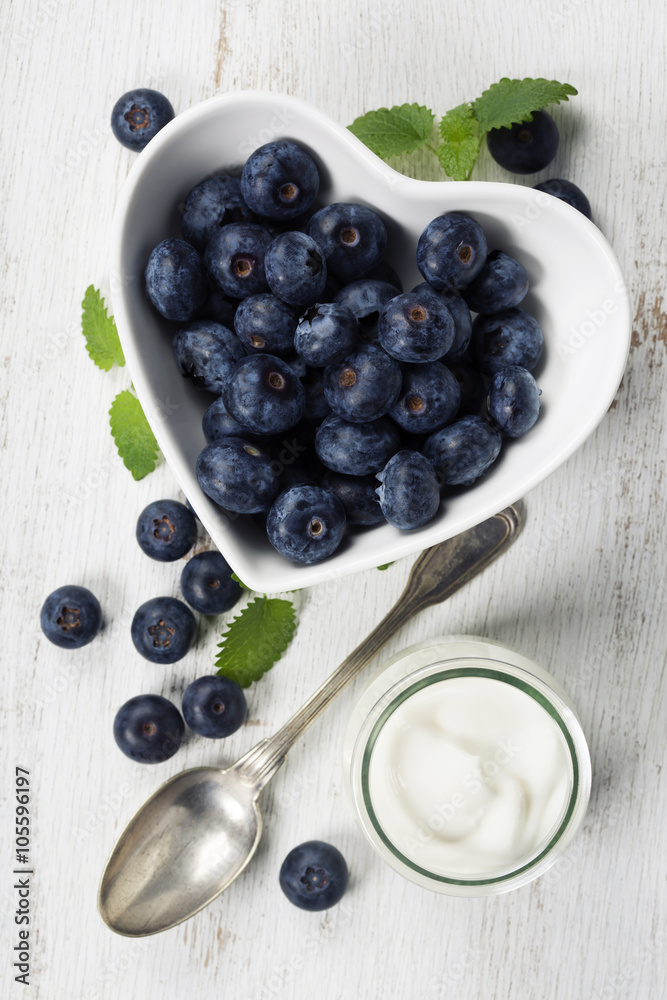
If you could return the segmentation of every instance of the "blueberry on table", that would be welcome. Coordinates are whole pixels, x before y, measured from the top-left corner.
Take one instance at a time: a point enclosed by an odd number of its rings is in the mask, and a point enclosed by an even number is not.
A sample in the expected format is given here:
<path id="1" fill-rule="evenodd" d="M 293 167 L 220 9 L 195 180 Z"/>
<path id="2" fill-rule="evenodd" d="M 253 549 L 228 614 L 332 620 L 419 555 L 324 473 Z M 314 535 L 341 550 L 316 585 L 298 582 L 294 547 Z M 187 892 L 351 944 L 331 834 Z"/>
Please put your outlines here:
<path id="1" fill-rule="evenodd" d="M 471 485 L 484 473 L 497 458 L 501 447 L 501 434 L 480 416 L 468 415 L 431 435 L 426 441 L 423 448 L 423 454 L 429 460 L 444 484 L 449 485 Z"/>
<path id="2" fill-rule="evenodd" d="M 226 437 L 243 437 L 245 432 L 238 422 L 228 413 L 228 412 L 221 397 L 213 401 L 202 417 L 202 428 L 208 444 Z"/>
<path id="3" fill-rule="evenodd" d="M 377 342 L 377 325 L 380 312 L 384 304 L 396 296 L 398 290 L 391 284 L 384 281 L 372 279 L 363 279 L 351 283 L 339 290 L 334 297 L 334 302 L 349 309 L 357 320 L 360 339 L 369 342 Z"/>
<path id="4" fill-rule="evenodd" d="M 248 353 L 266 353 L 276 356 L 286 356 L 294 351 L 294 338 L 298 320 L 298 313 L 289 305 L 271 293 L 261 293 L 242 300 L 237 309 L 234 319 L 234 331 Z"/>
<path id="5" fill-rule="evenodd" d="M 492 314 L 477 316 L 473 324 L 472 349 L 476 363 L 483 374 L 492 375 L 510 365 L 519 365 L 532 372 L 542 355 L 543 345 L 543 333 L 535 317 L 518 307 Z"/>
<path id="6" fill-rule="evenodd" d="M 487 409 L 489 417 L 495 426 L 507 437 L 516 438 L 523 435 L 532 428 L 539 416 L 541 391 L 532 375 L 525 368 L 518 366 L 510 366 L 493 376 L 488 388 Z"/>
<path id="7" fill-rule="evenodd" d="M 186 199 L 181 224 L 183 238 L 203 253 L 208 242 L 217 230 L 230 223 L 251 221 L 251 214 L 242 195 L 240 179 L 227 175 L 218 175 L 205 179 L 192 190 Z"/>
<path id="8" fill-rule="evenodd" d="M 266 528 L 269 541 L 280 554 L 298 564 L 308 565 L 320 562 L 333 554 L 340 545 L 346 526 L 345 510 L 339 499 L 332 493 L 320 487 L 305 485 L 296 485 L 280 494 L 269 511 Z"/>
<path id="9" fill-rule="evenodd" d="M 244 348 L 239 340 L 231 330 L 212 320 L 194 320 L 174 334 L 172 345 L 175 360 L 181 374 L 190 380 L 196 389 L 220 393 L 229 380 L 236 365 L 245 355 Z"/>
<path id="10" fill-rule="evenodd" d="M 181 573 L 181 591 L 186 602 L 197 612 L 207 615 L 218 615 L 232 608 L 240 598 L 242 589 L 237 581 L 232 579 L 231 567 L 219 552 L 211 550 L 195 554 L 186 564 Z"/>
<path id="11" fill-rule="evenodd" d="M 371 270 L 381 259 L 387 246 L 387 232 L 384 223 L 378 214 L 366 206 L 354 203 L 335 203 L 324 207 L 314 214 L 308 226 L 308 233 L 318 245 L 326 260 L 328 269 L 339 278 L 348 282 L 361 277 Z"/>
<path id="12" fill-rule="evenodd" d="M 299 845 L 289 852 L 280 869 L 279 880 L 281 888 L 289 901 L 300 908 L 311 911 L 318 911 L 327 909 L 340 901 L 347 888 L 348 880 L 348 869 L 344 857 L 338 849 L 325 842 L 314 840 Z"/>
<path id="13" fill-rule="evenodd" d="M 373 475 L 359 476 L 345 475 L 328 470 L 324 475 L 321 482 L 323 487 L 336 495 L 345 509 L 347 525 L 371 526 L 382 523 L 385 519 L 381 509 L 376 491 L 377 487 L 377 478 Z"/>
<path id="14" fill-rule="evenodd" d="M 180 322 L 188 322 L 203 304 L 207 296 L 207 283 L 204 268 L 198 253 L 192 246 L 183 240 L 173 238 L 164 240 L 152 250 L 144 273 L 147 297 L 160 314 L 167 319 Z"/>
<path id="15" fill-rule="evenodd" d="M 434 289 L 422 289 L 401 294 L 386 303 L 380 313 L 377 327 L 379 342 L 388 354 L 400 361 L 418 363 L 438 360 L 450 349 L 454 341 L 455 325 L 450 310 Z"/>
<path id="16" fill-rule="evenodd" d="M 244 358 L 235 368 L 232 377 L 223 389 L 223 396 L 228 412 L 250 433 L 262 435 L 279 434 L 294 426 L 302 418 L 305 407 L 305 391 L 301 382 L 284 360 L 267 354 L 260 354 Z"/>
<path id="17" fill-rule="evenodd" d="M 425 364 L 404 366 L 402 386 L 399 396 L 388 412 L 391 417 L 403 430 L 413 434 L 430 434 L 451 422 L 458 413 L 461 399 L 461 393 L 458 381 L 451 371 L 438 361 Z"/>
<path id="18" fill-rule="evenodd" d="M 377 490 L 383 515 L 389 523 L 401 530 L 410 530 L 422 527 L 434 518 L 440 506 L 440 485 L 430 462 L 422 453 L 412 450 L 406 449 L 397 452 L 376 476 L 381 483 Z"/>
<path id="19" fill-rule="evenodd" d="M 559 143 L 559 133 L 556 123 L 547 112 L 540 110 L 532 112 L 532 120 L 513 124 L 510 128 L 491 129 L 487 134 L 487 146 L 492 157 L 503 168 L 514 173 L 523 175 L 537 172 L 549 165 L 556 155 Z"/>
<path id="20" fill-rule="evenodd" d="M 339 363 L 326 367 L 324 374 L 324 392 L 327 401 L 332 410 L 344 419 L 352 422 L 367 423 L 383 416 L 395 402 L 401 389 L 402 376 L 399 364 L 378 345 L 362 343 L 356 350 Z"/>
<path id="21" fill-rule="evenodd" d="M 41 609 L 40 624 L 44 635 L 53 643 L 59 647 L 73 649 L 79 648 L 90 642 L 98 633 L 102 620 L 101 608 L 97 599 L 87 588 L 75 585 L 59 587 L 47 597 Z"/>
<path id="22" fill-rule="evenodd" d="M 214 233 L 207 244 L 204 254 L 204 261 L 207 273 L 215 286 L 231 297 L 241 299 L 262 292 L 269 292 L 265 271 L 265 256 L 266 250 L 272 239 L 271 234 L 259 224 L 251 223 L 230 223 Z"/>
<path id="23" fill-rule="evenodd" d="M 463 289 L 462 294 L 467 304 L 472 311 L 483 314 L 496 313 L 519 305 L 528 291 L 529 281 L 527 271 L 519 261 L 500 250 L 494 250 L 489 254 L 483 267 L 475 279 Z"/>
<path id="24" fill-rule="evenodd" d="M 325 289 L 327 278 L 327 265 L 316 242 L 304 232 L 287 232 L 275 237 L 267 249 L 265 257 L 265 267 L 266 279 L 273 294 L 283 301 L 295 307 L 304 308 L 318 301 Z"/>
<path id="25" fill-rule="evenodd" d="M 592 217 L 590 204 L 587 197 L 579 187 L 570 181 L 564 179 L 551 178 L 533 186 L 535 190 L 547 193 L 565 202 L 583 214 L 590 220 Z"/>
<path id="26" fill-rule="evenodd" d="M 448 362 L 447 367 L 459 384 L 460 394 L 459 416 L 474 414 L 479 414 L 485 399 L 486 393 L 484 381 L 478 369 L 468 361 L 459 360 Z"/>
<path id="27" fill-rule="evenodd" d="M 189 684 L 184 693 L 182 701 L 183 715 L 188 726 L 199 735 L 207 738 L 218 739 L 226 737 L 237 731 L 243 724 L 247 715 L 247 702 L 243 691 L 239 684 L 229 678 L 216 675 L 207 675 L 198 678 Z"/>
<path id="28" fill-rule="evenodd" d="M 151 89 L 140 88 L 128 92 L 118 99 L 111 112 L 111 125 L 112 131 L 117 140 L 128 149 L 137 152 L 141 151 L 160 129 L 174 118 L 174 109 L 166 97 L 159 92 Z"/>
<path id="29" fill-rule="evenodd" d="M 320 182 L 319 173 L 312 157 L 300 145 L 288 140 L 279 140 L 262 145 L 249 156 L 243 168 L 241 180 L 242 191 L 247 204 L 253 212 L 271 219 L 294 219 L 309 209 L 317 196 Z"/>
<path id="30" fill-rule="evenodd" d="M 419 238 L 417 248 L 417 265 L 425 281 L 438 290 L 445 288 L 457 289 L 465 286 L 479 273 L 487 257 L 487 242 L 483 227 L 473 218 L 461 212 L 449 212 L 435 218 L 426 226 Z"/>
<path id="31" fill-rule="evenodd" d="M 185 555 L 194 544 L 197 534 L 196 520 L 192 512 L 182 503 L 169 499 L 151 502 L 140 514 L 136 526 L 136 539 L 142 551 L 151 558 L 162 562 L 175 561 Z"/>
<path id="32" fill-rule="evenodd" d="M 142 604 L 135 613 L 131 626 L 131 635 L 133 643 L 138 652 L 151 662 L 162 664 L 174 663 L 184 657 L 194 642 L 196 631 L 196 621 L 192 612 L 182 601 L 171 597 L 158 597 L 149 600 Z"/>
<path id="33" fill-rule="evenodd" d="M 238 513 L 257 513 L 267 508 L 278 493 L 279 477 L 271 458 L 254 444 L 240 438 L 230 437 L 208 444 L 198 456 L 196 467 L 197 478 L 202 491 L 223 508 Z"/>
<path id="34" fill-rule="evenodd" d="M 167 699 L 158 695 L 140 695 L 129 699 L 118 711 L 114 719 L 113 732 L 115 741 L 120 750 L 129 758 L 139 763 L 154 764 L 160 763 L 172 757 L 179 750 L 185 731 L 185 726 L 180 711 Z"/>
<path id="35" fill-rule="evenodd" d="M 377 472 L 384 467 L 389 459 L 400 447 L 401 437 L 397 427 L 389 420 L 383 417 L 368 423 L 353 423 L 346 421 L 336 414 L 332 414 L 322 422 L 315 436 L 315 448 L 318 456 L 324 465 L 333 471 L 348 475 L 361 476 Z"/>
<path id="36" fill-rule="evenodd" d="M 309 366 L 324 367 L 342 360 L 353 351 L 357 343 L 358 333 L 357 323 L 354 315 L 346 306 L 334 303 L 322 303 L 311 306 L 299 320 L 294 337 L 294 345 L 297 352 Z"/>

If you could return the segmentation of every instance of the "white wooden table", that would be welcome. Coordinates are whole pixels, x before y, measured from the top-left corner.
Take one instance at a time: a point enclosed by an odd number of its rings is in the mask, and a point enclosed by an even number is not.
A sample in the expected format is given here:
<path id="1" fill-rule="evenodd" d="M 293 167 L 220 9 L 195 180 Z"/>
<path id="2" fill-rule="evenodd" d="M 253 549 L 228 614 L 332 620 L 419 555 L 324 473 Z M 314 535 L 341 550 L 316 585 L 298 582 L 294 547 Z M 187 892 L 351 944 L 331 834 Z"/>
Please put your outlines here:
<path id="1" fill-rule="evenodd" d="M 31 996 L 46 1000 L 133 1000 L 149 996 L 205 1000 L 445 998 L 460 1000 L 657 1000 L 665 995 L 665 796 L 660 787 L 666 728 L 664 677 L 666 619 L 664 485 L 667 321 L 662 307 L 665 270 L 665 41 L 663 4 L 574 0 L 448 3 L 426 0 L 411 9 L 395 0 L 235 0 L 176 2 L 31 0 L 3 6 L 2 253 L 3 556 L 2 563 L 3 652 L 2 787 L 4 806 L 1 997 Z M 552 671 L 577 702 L 595 765 L 593 796 L 582 833 L 550 874 L 518 892 L 492 899 L 451 899 L 422 891 L 381 864 L 361 837 L 342 790 L 340 742 L 355 691 L 347 692 L 296 748 L 263 801 L 267 832 L 250 870 L 197 918 L 161 936 L 132 942 L 109 933 L 96 912 L 97 882 L 108 851 L 129 816 L 160 781 L 186 766 L 232 758 L 278 726 L 385 612 L 404 586 L 409 560 L 295 596 L 301 612 L 297 637 L 282 661 L 249 694 L 250 722 L 220 748 L 199 738 L 158 770 L 135 765 L 119 753 L 110 735 L 114 712 L 130 695 L 151 691 L 178 699 L 187 682 L 212 668 L 217 634 L 209 631 L 189 657 L 168 669 L 149 664 L 134 651 L 128 630 L 132 613 L 149 595 L 177 593 L 181 565 L 160 565 L 142 556 L 133 537 L 136 515 L 151 499 L 179 494 L 165 465 L 137 485 L 120 463 L 107 429 L 107 412 L 113 396 L 130 381 L 126 369 L 105 374 L 91 366 L 79 329 L 79 303 L 89 282 L 108 290 L 109 231 L 116 195 L 134 157 L 109 134 L 109 112 L 116 98 L 132 86 L 154 86 L 168 95 L 178 112 L 220 91 L 260 87 L 297 94 L 347 123 L 364 110 L 405 101 L 425 102 L 441 113 L 504 76 L 544 76 L 573 82 L 581 95 L 555 112 L 563 141 L 550 175 L 570 177 L 589 194 L 596 220 L 615 248 L 630 285 L 635 311 L 632 349 L 626 376 L 606 420 L 571 461 L 527 497 L 525 535 L 506 556 L 443 606 L 424 614 L 391 643 L 388 652 L 446 630 L 481 634 L 514 646 Z M 286 903 L 277 884 L 279 866 L 289 848 L 310 837 L 334 841 L 350 862 L 351 888 L 341 904 L 324 914 L 307 914 Z M 12 780 L 15 764 L 30 769 L 33 799 L 33 952 L 30 991 L 13 982 Z M 45 595 L 63 583 L 83 583 L 98 595 L 108 620 L 104 636 L 75 656 L 59 650 L 41 636 L 37 616 Z M 484 152 L 475 177 L 508 180 Z M 417 154 L 406 169 L 428 178 L 438 173 Z"/>

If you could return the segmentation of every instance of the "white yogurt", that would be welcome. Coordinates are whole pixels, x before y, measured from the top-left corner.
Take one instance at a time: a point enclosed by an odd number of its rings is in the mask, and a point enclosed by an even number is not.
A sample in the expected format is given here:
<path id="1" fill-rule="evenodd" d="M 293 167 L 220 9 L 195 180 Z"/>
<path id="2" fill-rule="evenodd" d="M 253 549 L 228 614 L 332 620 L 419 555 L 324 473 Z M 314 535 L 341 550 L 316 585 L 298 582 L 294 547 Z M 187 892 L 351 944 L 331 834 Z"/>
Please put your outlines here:
<path id="1" fill-rule="evenodd" d="M 370 759 L 368 781 L 371 802 L 381 829 L 400 852 L 422 868 L 439 875 L 482 877 L 516 865 L 544 846 L 563 818 L 572 788 L 572 764 L 560 727 L 535 698 L 509 683 L 485 677 L 471 676 L 439 680 L 411 695 L 394 710 L 378 734 Z"/>

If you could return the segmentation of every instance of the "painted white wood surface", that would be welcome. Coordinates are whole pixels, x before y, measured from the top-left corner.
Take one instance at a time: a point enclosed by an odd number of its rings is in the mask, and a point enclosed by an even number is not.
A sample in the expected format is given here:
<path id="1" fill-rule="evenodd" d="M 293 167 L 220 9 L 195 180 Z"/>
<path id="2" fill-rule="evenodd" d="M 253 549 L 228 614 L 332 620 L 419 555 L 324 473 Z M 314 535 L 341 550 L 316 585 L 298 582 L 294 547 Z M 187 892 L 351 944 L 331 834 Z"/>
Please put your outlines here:
<path id="1" fill-rule="evenodd" d="M 655 999 L 665 996 L 665 797 L 660 785 L 666 726 L 664 673 L 666 611 L 664 505 L 666 351 L 664 204 L 665 21 L 661 2 L 574 0 L 405 4 L 348 0 L 245 0 L 144 3 L 31 0 L 2 6 L 2 406 L 4 533 L 2 579 L 4 687 L 2 697 L 3 806 L 15 763 L 31 769 L 34 799 L 34 952 L 31 995 L 42 1000 L 131 1000 L 142 997 L 250 998 L 525 1000 Z M 199 738 L 158 770 L 133 765 L 113 745 L 110 726 L 117 706 L 136 693 L 154 691 L 178 699 L 188 681 L 212 667 L 216 635 L 211 631 L 188 658 L 166 670 L 143 661 L 132 647 L 128 626 L 134 609 L 150 595 L 177 594 L 180 565 L 158 565 L 140 555 L 133 536 L 135 516 L 150 499 L 178 494 L 165 466 L 137 485 L 121 465 L 105 424 L 110 401 L 130 379 L 125 370 L 104 374 L 91 366 L 79 332 L 79 302 L 90 281 L 108 290 L 108 238 L 116 194 L 133 160 L 108 132 L 113 100 L 133 85 L 163 89 L 179 112 L 215 92 L 254 87 L 294 93 L 344 121 L 381 104 L 420 100 L 440 112 L 475 95 L 502 75 L 562 78 L 578 86 L 581 96 L 553 113 L 561 127 L 561 150 L 548 175 L 572 177 L 589 194 L 597 222 L 614 245 L 630 284 L 636 317 L 629 366 L 613 407 L 600 428 L 567 464 L 527 497 L 525 534 L 509 554 L 442 607 L 423 614 L 387 650 L 447 631 L 479 633 L 517 647 L 556 674 L 578 705 L 594 759 L 594 790 L 583 832 L 549 875 L 512 895 L 469 901 L 431 895 L 402 880 L 373 855 L 356 827 L 342 789 L 339 748 L 354 690 L 346 693 L 299 745 L 263 801 L 267 832 L 250 870 L 219 900 L 191 922 L 156 938 L 133 942 L 110 934 L 96 913 L 96 885 L 108 851 L 127 818 L 160 781 L 183 767 L 232 758 L 280 724 L 384 613 L 402 589 L 409 561 L 294 596 L 302 611 L 297 638 L 281 663 L 250 694 L 250 722 L 221 749 Z M 313 836 L 336 842 L 349 860 L 352 885 L 342 904 L 323 915 L 308 915 L 287 904 L 276 885 L 279 865 L 291 846 Z M 104 636 L 75 657 L 58 650 L 39 633 L 38 612 L 46 593 L 69 581 L 84 584 L 99 596 L 108 621 Z M 1 985 L 2 998 L 23 995 L 12 975 L 11 830 L 4 836 Z M 475 174 L 480 179 L 509 179 L 483 154 Z M 419 154 L 405 168 L 427 178 L 438 174 Z"/>

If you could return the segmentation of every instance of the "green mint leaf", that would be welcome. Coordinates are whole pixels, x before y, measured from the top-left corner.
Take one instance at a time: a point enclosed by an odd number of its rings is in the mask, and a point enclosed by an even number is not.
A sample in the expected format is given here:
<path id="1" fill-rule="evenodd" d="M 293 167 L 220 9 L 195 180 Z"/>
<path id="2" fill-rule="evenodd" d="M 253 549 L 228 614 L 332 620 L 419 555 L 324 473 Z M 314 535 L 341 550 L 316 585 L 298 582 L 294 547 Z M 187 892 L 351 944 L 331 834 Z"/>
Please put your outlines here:
<path id="1" fill-rule="evenodd" d="M 231 579 L 238 583 L 242 589 L 249 590 L 251 589 L 240 579 L 236 573 L 232 572 Z"/>
<path id="2" fill-rule="evenodd" d="M 469 104 L 463 104 L 449 111 L 441 120 L 439 130 L 442 141 L 437 149 L 438 159 L 446 174 L 457 182 L 468 179 L 478 155 L 481 141 L 479 127 Z"/>
<path id="3" fill-rule="evenodd" d="M 428 140 L 432 130 L 434 115 L 428 108 L 417 104 L 403 104 L 389 109 L 383 108 L 369 112 L 355 119 L 349 127 L 351 132 L 380 157 L 385 158 L 395 155 L 412 152 L 421 146 Z"/>
<path id="4" fill-rule="evenodd" d="M 386 570 L 387 569 L 392 565 L 393 565 L 393 561 L 386 564 L 381 565 L 377 567 L 377 570 L 382 571 Z"/>
<path id="5" fill-rule="evenodd" d="M 99 291 L 91 284 L 86 290 L 82 303 L 82 316 L 81 325 L 87 348 L 90 357 L 97 366 L 105 371 L 109 371 L 115 363 L 120 367 L 124 366 L 125 361 L 114 320 L 107 313 L 104 300 Z"/>
<path id="6" fill-rule="evenodd" d="M 140 480 L 153 471 L 157 464 L 158 446 L 138 399 L 128 390 L 123 390 L 115 398 L 109 411 L 111 431 L 120 456 L 135 480 Z"/>
<path id="7" fill-rule="evenodd" d="M 578 94 L 574 86 L 540 78 L 536 79 L 527 78 L 522 80 L 502 78 L 498 83 L 494 84 L 481 95 L 472 105 L 474 115 L 483 131 L 503 127 L 509 127 L 515 123 L 530 120 L 533 112 L 548 104 L 567 101 L 569 97 Z"/>
<path id="8" fill-rule="evenodd" d="M 288 600 L 262 597 L 252 600 L 228 625 L 222 636 L 216 660 L 217 673 L 236 681 L 242 687 L 246 687 L 263 676 L 281 656 L 293 638 L 296 627 L 296 615 L 294 605 Z"/>

